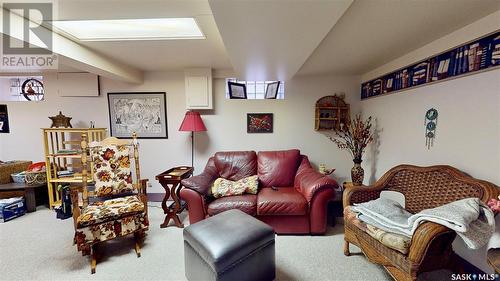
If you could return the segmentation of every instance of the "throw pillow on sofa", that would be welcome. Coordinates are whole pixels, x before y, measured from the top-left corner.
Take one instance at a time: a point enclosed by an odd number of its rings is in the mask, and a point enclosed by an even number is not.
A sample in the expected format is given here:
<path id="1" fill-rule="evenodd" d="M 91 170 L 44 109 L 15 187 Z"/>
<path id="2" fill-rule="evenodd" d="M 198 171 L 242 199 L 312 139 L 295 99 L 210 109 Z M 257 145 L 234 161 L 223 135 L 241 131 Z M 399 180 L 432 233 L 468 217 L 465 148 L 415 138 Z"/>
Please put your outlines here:
<path id="1" fill-rule="evenodd" d="M 257 194 L 258 188 L 258 175 L 248 177 L 244 178 L 237 181 L 233 181 L 222 178 L 216 179 L 212 186 L 212 195 L 216 198 L 224 197 L 227 196 L 240 195 L 244 193 Z"/>

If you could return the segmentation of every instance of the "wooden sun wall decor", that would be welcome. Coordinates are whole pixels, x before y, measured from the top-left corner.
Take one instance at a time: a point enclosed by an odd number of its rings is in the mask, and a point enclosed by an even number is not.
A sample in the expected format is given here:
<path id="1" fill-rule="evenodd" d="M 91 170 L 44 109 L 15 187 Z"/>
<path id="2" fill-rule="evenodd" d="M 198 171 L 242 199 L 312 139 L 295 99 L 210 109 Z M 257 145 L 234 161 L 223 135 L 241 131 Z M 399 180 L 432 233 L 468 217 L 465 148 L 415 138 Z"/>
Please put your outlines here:
<path id="1" fill-rule="evenodd" d="M 436 134 L 437 120 L 438 116 L 438 112 L 436 109 L 432 108 L 426 111 L 425 117 L 424 124 L 426 132 L 425 136 L 426 138 L 426 145 L 429 150 L 433 145 Z"/>

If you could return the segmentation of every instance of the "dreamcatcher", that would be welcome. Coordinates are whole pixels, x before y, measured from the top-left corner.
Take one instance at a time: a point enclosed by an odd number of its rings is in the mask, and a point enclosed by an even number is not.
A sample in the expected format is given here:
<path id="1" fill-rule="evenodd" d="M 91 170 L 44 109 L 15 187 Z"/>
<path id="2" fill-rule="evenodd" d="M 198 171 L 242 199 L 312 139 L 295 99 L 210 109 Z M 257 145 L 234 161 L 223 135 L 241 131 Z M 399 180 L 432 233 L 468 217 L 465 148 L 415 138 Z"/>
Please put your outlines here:
<path id="1" fill-rule="evenodd" d="M 424 123 L 426 130 L 426 145 L 429 150 L 433 145 L 434 139 L 436 134 L 437 120 L 438 116 L 438 112 L 436 109 L 432 108 L 426 112 L 425 117 Z"/>

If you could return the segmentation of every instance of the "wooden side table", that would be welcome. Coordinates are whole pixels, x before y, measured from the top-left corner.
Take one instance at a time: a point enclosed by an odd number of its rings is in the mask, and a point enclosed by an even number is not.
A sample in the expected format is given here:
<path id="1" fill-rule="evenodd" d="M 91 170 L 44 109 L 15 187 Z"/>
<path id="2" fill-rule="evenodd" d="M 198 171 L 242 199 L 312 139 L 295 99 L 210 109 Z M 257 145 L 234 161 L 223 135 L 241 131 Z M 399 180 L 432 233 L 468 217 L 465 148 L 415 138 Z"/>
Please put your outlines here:
<path id="1" fill-rule="evenodd" d="M 28 212 L 32 212 L 36 211 L 35 189 L 40 187 L 47 186 L 44 184 L 30 185 L 23 183 L 17 183 L 11 182 L 13 183 L 1 184 L 0 187 L 0 199 L 20 196 L 25 197 L 26 203 L 26 207 Z"/>
<path id="2" fill-rule="evenodd" d="M 184 207 L 181 205 L 181 201 L 179 197 L 179 193 L 181 188 L 181 180 L 190 177 L 192 174 L 194 169 L 191 167 L 182 166 L 169 169 L 160 174 L 156 176 L 156 180 L 158 180 L 165 190 L 165 195 L 161 205 L 163 210 L 166 215 L 164 222 L 159 226 L 162 228 L 168 227 L 169 221 L 172 219 L 177 227 L 182 228 L 184 227 L 178 216 L 179 213 L 183 211 Z M 167 207 L 167 201 L 171 195 L 174 202 Z"/>

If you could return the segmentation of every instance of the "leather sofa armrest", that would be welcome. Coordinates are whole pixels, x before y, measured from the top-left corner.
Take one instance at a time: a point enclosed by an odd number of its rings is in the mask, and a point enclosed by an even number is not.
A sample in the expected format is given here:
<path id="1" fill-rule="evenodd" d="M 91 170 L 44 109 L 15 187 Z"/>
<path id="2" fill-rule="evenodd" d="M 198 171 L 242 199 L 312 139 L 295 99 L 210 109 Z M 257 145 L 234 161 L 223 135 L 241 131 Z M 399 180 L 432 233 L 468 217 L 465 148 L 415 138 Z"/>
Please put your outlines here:
<path id="1" fill-rule="evenodd" d="M 298 189 L 303 195 L 310 204 L 313 198 L 318 191 L 325 189 L 332 189 L 330 190 L 336 189 L 339 187 L 336 181 L 329 177 L 322 174 L 311 168 L 301 171 L 301 173 L 296 175 L 295 181 Z"/>
<path id="2" fill-rule="evenodd" d="M 209 195 L 211 191 L 210 190 L 211 186 L 215 179 L 212 175 L 206 173 L 202 173 L 202 174 L 185 179 L 182 180 L 181 183 L 185 188 L 188 188 L 197 192 L 202 195 Z"/>
<path id="3" fill-rule="evenodd" d="M 219 175 L 216 167 L 212 156 L 208 161 L 202 173 L 198 175 L 182 180 L 181 183 L 184 187 L 195 191 L 202 195 L 210 195 L 210 188 L 212 184 Z"/>
<path id="4" fill-rule="evenodd" d="M 427 256 L 428 251 L 435 251 L 435 254 L 442 257 L 450 256 L 452 251 L 451 245 L 456 236 L 456 232 L 442 225 L 432 222 L 424 222 L 418 226 L 413 235 L 410 248 L 408 254 L 408 259 L 415 263 L 420 264 L 425 256 Z"/>
<path id="5" fill-rule="evenodd" d="M 187 203 L 190 224 L 193 224 L 204 219 L 207 215 L 207 201 L 205 197 L 192 189 L 188 188 L 182 188 L 180 191 L 180 195 L 181 199 Z"/>

